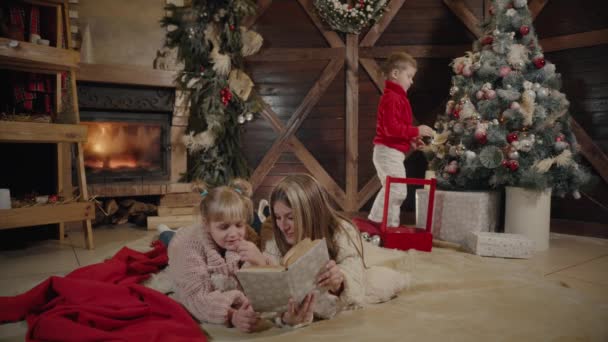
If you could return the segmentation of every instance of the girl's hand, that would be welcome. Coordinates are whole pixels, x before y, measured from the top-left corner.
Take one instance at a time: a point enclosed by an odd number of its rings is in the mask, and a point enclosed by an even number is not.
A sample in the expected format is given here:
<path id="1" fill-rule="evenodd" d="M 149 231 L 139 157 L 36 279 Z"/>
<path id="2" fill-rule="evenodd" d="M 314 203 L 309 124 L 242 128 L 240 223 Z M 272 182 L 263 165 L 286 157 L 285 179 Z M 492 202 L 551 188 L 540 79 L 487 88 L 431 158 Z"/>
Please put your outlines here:
<path id="1" fill-rule="evenodd" d="M 242 240 L 238 245 L 236 250 L 240 257 L 242 262 L 248 262 L 252 265 L 256 266 L 265 265 L 267 264 L 266 259 L 254 243 L 246 240 Z"/>
<path id="2" fill-rule="evenodd" d="M 232 325 L 240 331 L 248 333 L 254 331 L 259 319 L 259 315 L 252 308 L 250 303 L 246 303 L 237 310 L 233 310 L 231 320 Z"/>
<path id="3" fill-rule="evenodd" d="M 313 319 L 314 308 L 314 304 L 316 297 L 314 293 L 309 293 L 304 299 L 301 304 L 297 308 L 295 301 L 290 297 L 288 305 L 288 310 L 282 315 L 281 319 L 283 323 L 288 325 L 293 326 L 300 324 L 304 324 L 311 323 Z"/>
<path id="4" fill-rule="evenodd" d="M 330 260 L 326 265 L 326 270 L 318 277 L 317 281 L 317 285 L 323 288 L 327 288 L 332 294 L 339 295 L 343 288 L 344 274 L 336 264 L 334 260 Z"/>

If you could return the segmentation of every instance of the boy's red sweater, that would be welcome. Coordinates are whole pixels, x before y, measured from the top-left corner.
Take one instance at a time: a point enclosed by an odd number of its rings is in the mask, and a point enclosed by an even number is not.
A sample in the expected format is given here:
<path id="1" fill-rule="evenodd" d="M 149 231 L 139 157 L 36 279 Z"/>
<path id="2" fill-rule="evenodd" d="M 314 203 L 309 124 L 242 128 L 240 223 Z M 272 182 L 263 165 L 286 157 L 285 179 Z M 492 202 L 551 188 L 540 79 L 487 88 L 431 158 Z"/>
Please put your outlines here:
<path id="1" fill-rule="evenodd" d="M 376 135 L 373 141 L 374 145 L 383 145 L 400 151 L 406 154 L 410 149 L 410 142 L 419 135 L 418 127 L 413 126 L 413 118 L 411 106 L 405 91 L 399 84 L 386 80 L 384 91 L 378 107 L 377 118 Z"/>

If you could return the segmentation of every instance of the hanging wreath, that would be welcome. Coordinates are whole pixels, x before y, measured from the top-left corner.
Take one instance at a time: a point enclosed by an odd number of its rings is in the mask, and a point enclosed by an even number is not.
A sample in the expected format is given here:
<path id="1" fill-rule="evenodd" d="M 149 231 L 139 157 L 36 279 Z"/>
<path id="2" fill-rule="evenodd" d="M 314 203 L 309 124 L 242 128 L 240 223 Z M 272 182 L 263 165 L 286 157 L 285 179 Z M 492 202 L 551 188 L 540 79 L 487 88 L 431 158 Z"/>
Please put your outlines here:
<path id="1" fill-rule="evenodd" d="M 358 34 L 365 28 L 380 20 L 387 6 L 387 0 L 355 0 L 344 2 L 341 0 L 315 0 L 314 4 L 320 17 L 334 30 L 346 33 Z"/>
<path id="2" fill-rule="evenodd" d="M 262 108 L 261 98 L 252 92 L 254 85 L 251 79 L 245 72 L 244 57 L 254 54 L 261 48 L 264 39 L 257 33 L 240 25 L 244 17 L 255 14 L 257 5 L 251 0 L 191 0 L 184 6 L 167 5 L 167 14 L 160 23 L 167 28 L 166 44 L 167 48 L 176 48 L 178 61 L 182 67 L 176 80 L 178 86 L 186 98 L 190 111 L 187 133 L 182 139 L 189 153 L 187 181 L 202 180 L 211 185 L 225 184 L 234 177 L 248 177 L 249 169 L 241 148 L 242 125 L 247 121 L 251 121 Z"/>

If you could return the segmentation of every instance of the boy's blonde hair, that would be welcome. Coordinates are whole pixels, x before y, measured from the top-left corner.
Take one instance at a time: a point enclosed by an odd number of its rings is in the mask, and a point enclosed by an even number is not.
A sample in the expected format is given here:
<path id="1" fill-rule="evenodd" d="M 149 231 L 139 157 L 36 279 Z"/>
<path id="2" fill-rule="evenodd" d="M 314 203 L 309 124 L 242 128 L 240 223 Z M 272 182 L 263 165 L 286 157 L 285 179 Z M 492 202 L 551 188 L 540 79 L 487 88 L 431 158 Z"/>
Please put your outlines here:
<path id="1" fill-rule="evenodd" d="M 199 207 L 201 216 L 204 222 L 236 222 L 243 221 L 248 224 L 253 221 L 253 204 L 251 199 L 252 193 L 252 187 L 250 183 L 243 179 L 233 179 L 228 186 L 221 186 L 210 189 L 205 185 L 200 185 L 196 191 L 200 191 L 202 199 Z"/>
<path id="2" fill-rule="evenodd" d="M 410 55 L 404 52 L 397 52 L 391 54 L 384 63 L 381 69 L 384 77 L 388 78 L 391 72 L 396 69 L 399 70 L 404 70 L 408 65 L 417 70 L 417 63 L 415 59 Z"/>
<path id="3" fill-rule="evenodd" d="M 297 174 L 286 177 L 273 189 L 270 200 L 270 209 L 275 240 L 280 251 L 283 256 L 292 247 L 287 241 L 276 223 L 276 217 L 274 211 L 274 205 L 280 201 L 292 209 L 296 239 L 296 243 L 306 237 L 313 239 L 326 238 L 330 258 L 335 260 L 338 252 L 338 247 L 335 240 L 336 233 L 341 229 L 341 222 L 346 219 L 335 211 L 330 204 L 326 192 L 314 178 L 306 174 Z"/>

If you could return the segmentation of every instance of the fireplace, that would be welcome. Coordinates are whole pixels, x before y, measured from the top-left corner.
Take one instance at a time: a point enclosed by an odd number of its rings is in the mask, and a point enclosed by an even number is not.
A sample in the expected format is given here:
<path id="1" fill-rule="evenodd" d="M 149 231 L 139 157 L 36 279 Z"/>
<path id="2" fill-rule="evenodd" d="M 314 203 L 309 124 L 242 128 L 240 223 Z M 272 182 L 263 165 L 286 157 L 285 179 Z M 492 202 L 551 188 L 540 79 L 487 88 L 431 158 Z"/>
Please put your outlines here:
<path id="1" fill-rule="evenodd" d="M 169 115 L 152 113 L 137 113 L 81 111 L 81 117 L 82 123 L 88 125 L 88 139 L 84 147 L 84 159 L 88 182 L 99 183 L 150 180 L 168 180 L 170 175 L 170 161 L 171 157 L 170 140 L 170 124 Z"/>
<path id="2" fill-rule="evenodd" d="M 176 91 L 172 88 L 157 88 L 114 84 L 79 82 L 78 89 L 81 123 L 88 126 L 88 139 L 84 147 L 84 162 L 90 193 L 101 197 L 113 196 L 157 195 L 177 191 L 186 185 L 178 181 L 186 169 L 186 152 L 181 140 L 187 126 L 188 109 L 175 103 Z"/>

